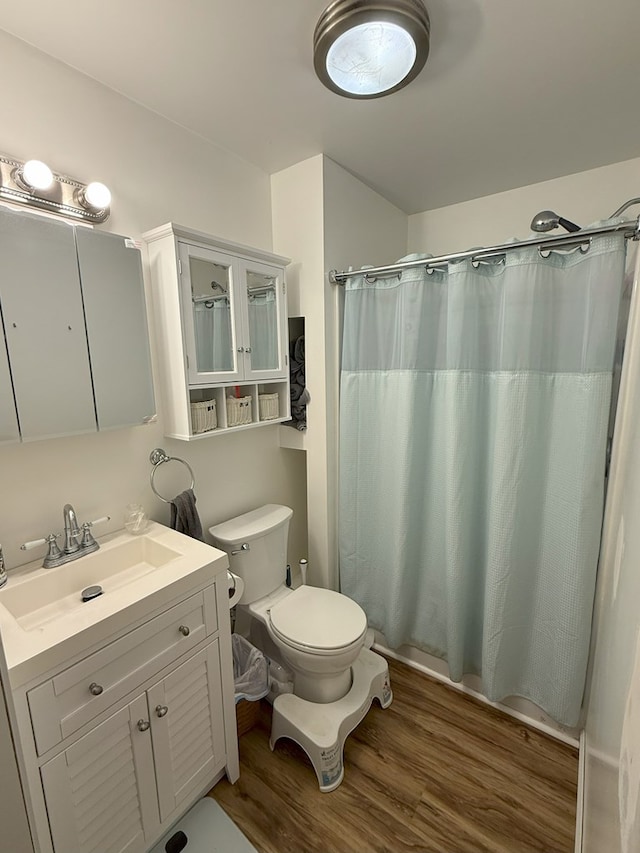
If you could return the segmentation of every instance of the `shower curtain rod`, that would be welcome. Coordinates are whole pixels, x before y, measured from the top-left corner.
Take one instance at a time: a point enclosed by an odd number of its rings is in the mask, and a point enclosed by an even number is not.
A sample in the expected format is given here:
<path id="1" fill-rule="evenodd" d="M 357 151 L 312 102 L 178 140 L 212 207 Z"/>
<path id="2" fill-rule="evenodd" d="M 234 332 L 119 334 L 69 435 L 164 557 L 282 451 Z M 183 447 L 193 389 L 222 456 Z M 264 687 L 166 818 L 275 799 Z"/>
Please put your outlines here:
<path id="1" fill-rule="evenodd" d="M 329 281 L 333 284 L 343 285 L 348 278 L 363 275 L 367 280 L 397 274 L 399 278 L 404 269 L 423 267 L 428 270 L 446 265 L 451 262 L 467 259 L 475 261 L 501 256 L 509 251 L 530 247 L 537 247 L 540 252 L 556 248 L 589 247 L 592 237 L 612 233 L 622 233 L 626 239 L 640 240 L 640 216 L 635 220 L 629 220 L 614 224 L 591 229 L 585 229 L 558 237 L 536 238 L 484 248 L 480 248 L 429 258 L 395 263 L 390 265 L 357 270 L 343 271 L 330 270 Z"/>

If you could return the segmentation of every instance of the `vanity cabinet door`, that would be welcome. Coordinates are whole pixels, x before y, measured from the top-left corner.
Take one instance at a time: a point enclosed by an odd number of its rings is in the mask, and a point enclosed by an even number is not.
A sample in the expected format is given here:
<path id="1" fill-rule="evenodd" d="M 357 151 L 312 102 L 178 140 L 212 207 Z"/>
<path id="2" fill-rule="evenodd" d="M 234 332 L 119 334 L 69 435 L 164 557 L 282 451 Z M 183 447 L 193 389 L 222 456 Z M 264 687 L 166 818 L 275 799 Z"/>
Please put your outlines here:
<path id="1" fill-rule="evenodd" d="M 140 251 L 131 240 L 114 234 L 83 228 L 76 228 L 76 239 L 98 425 L 99 430 L 130 426 L 148 422 L 155 412 L 150 353 Z"/>
<path id="2" fill-rule="evenodd" d="M 194 245 L 179 243 L 180 279 L 184 331 L 188 362 L 187 371 L 190 385 L 208 385 L 221 382 L 231 382 L 242 378 L 243 363 L 240 357 L 245 352 L 241 342 L 241 313 L 238 307 L 238 301 L 241 295 L 238 289 L 236 260 L 231 256 Z"/>
<path id="3" fill-rule="evenodd" d="M 149 723 L 146 697 L 142 694 L 129 705 L 117 712 L 63 752 L 42 766 L 41 775 L 55 853 L 142 853 L 146 850 L 145 835 L 150 836 L 157 832 L 159 825 L 150 730 L 139 731 L 138 722 Z"/>
<path id="4" fill-rule="evenodd" d="M 285 326 L 286 322 L 284 277 L 282 269 L 257 262 L 241 260 L 240 265 L 240 278 L 244 290 L 241 302 L 243 317 L 243 338 L 245 342 L 244 360 L 244 380 L 249 381 L 259 381 L 287 377 L 288 367 L 286 360 L 286 341 Z"/>
<path id="5" fill-rule="evenodd" d="M 37 439 L 96 431 L 96 421 L 73 226 L 57 220 L 0 208 L 0 299 L 22 440 Z"/>
<path id="6" fill-rule="evenodd" d="M 208 647 L 195 655 L 148 691 L 149 711 L 151 722 L 161 821 L 166 821 L 191 795 L 195 794 L 225 765 L 226 755 L 221 689 L 221 676 L 218 640 L 214 640 Z M 235 721 L 229 721 L 229 725 L 235 725 Z"/>

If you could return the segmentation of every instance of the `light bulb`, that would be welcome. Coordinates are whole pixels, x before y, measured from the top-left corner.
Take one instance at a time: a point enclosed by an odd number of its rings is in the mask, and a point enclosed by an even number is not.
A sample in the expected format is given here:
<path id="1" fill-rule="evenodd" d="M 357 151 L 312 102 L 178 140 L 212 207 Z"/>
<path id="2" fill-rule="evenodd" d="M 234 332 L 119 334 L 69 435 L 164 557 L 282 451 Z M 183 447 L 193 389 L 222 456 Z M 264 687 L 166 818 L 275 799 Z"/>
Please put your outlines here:
<path id="1" fill-rule="evenodd" d="M 107 186 L 100 182 L 92 182 L 86 186 L 83 192 L 83 196 L 88 206 L 96 210 L 104 210 L 109 207 L 111 200 L 111 193 Z"/>
<path id="2" fill-rule="evenodd" d="M 50 168 L 44 162 L 37 160 L 29 160 L 24 165 L 21 170 L 20 174 L 25 184 L 36 190 L 46 190 L 50 188 L 54 181 L 54 177 Z"/>
<path id="3" fill-rule="evenodd" d="M 333 83 L 343 91 L 360 96 L 370 96 L 382 93 L 397 86 L 410 72 L 416 60 L 416 45 L 411 35 L 404 29 L 396 24 L 384 21 L 362 23 L 348 30 L 338 37 L 329 49 L 326 59 L 326 70 Z"/>

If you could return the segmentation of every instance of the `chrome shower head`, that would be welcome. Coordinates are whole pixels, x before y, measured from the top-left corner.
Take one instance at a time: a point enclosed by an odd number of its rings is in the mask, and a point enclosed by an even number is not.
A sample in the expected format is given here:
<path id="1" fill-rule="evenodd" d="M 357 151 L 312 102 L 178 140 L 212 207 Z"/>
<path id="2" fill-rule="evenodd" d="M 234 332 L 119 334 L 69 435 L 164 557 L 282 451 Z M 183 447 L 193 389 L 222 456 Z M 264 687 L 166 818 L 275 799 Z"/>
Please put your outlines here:
<path id="1" fill-rule="evenodd" d="M 531 223 L 531 230 L 538 232 L 547 232 L 556 228 L 560 225 L 569 232 L 575 232 L 581 230 L 579 226 L 572 222 L 560 216 L 552 210 L 544 210 L 535 215 Z"/>

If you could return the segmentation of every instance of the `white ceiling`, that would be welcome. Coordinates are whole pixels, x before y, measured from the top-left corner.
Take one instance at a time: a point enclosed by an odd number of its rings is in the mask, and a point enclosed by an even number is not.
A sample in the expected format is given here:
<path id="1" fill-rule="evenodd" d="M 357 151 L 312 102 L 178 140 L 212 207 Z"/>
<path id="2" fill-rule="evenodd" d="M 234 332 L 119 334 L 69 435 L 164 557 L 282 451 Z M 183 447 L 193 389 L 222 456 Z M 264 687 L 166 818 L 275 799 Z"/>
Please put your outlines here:
<path id="1" fill-rule="evenodd" d="M 79 0 L 0 0 L 1 28 L 272 174 L 322 151 L 409 214 L 640 156 L 640 100 L 636 94 L 640 73 L 640 0 L 426 0 L 432 23 L 432 49 L 425 70 L 406 89 L 385 98 L 360 102 L 342 98 L 323 88 L 313 72 L 311 49 L 314 26 L 328 0 Z"/>

